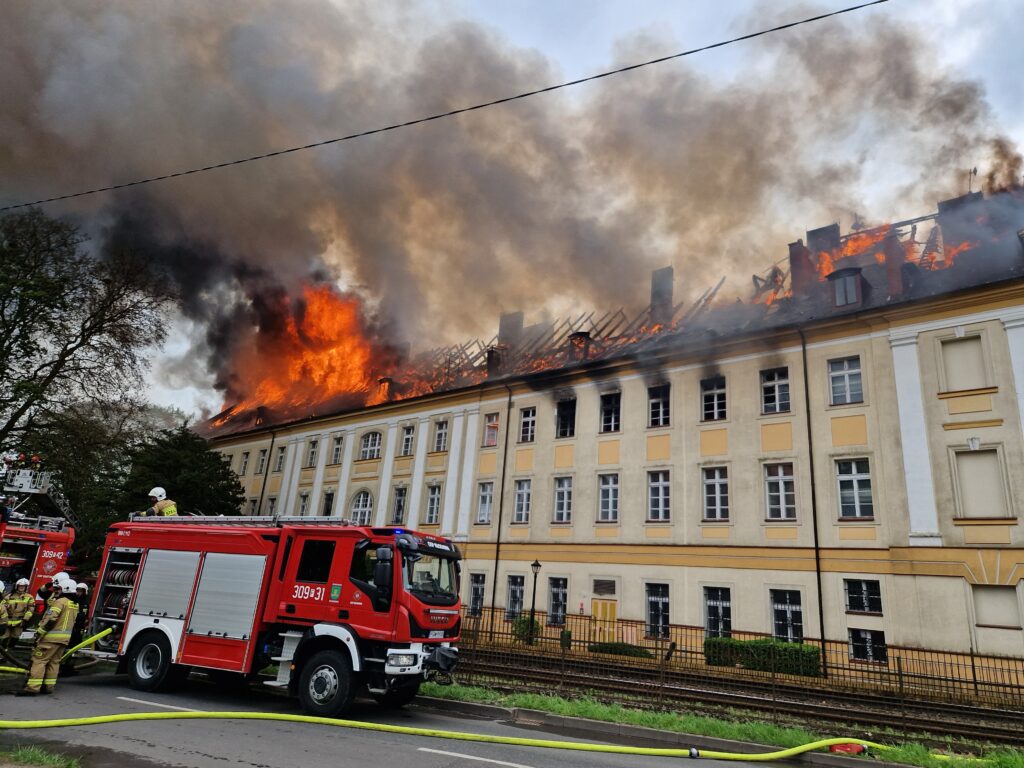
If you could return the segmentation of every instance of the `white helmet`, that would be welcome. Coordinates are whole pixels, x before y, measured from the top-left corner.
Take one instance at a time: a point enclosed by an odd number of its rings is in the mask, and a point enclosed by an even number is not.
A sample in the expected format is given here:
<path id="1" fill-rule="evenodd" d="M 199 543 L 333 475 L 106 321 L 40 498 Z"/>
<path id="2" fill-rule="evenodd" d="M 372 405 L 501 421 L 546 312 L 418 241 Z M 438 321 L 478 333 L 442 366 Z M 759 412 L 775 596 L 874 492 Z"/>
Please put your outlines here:
<path id="1" fill-rule="evenodd" d="M 149 495 L 150 497 L 154 497 L 159 501 L 165 500 L 167 496 L 165 489 L 162 487 L 155 487 L 150 490 Z"/>
<path id="2" fill-rule="evenodd" d="M 61 571 L 54 575 L 53 580 L 65 580 L 69 578 L 69 575 L 65 572 Z"/>
<path id="3" fill-rule="evenodd" d="M 68 579 L 70 580 L 65 580 L 62 584 L 62 591 L 68 593 L 72 593 L 76 592 L 77 588 L 77 584 L 75 581 Z"/>
<path id="4" fill-rule="evenodd" d="M 3 582 L 1 580 L 0 582 L 0 593 L 3 593 L 5 586 Z"/>
<path id="5" fill-rule="evenodd" d="M 16 581 L 15 587 L 23 586 L 28 587 L 30 583 L 27 578 L 21 578 Z"/>
<path id="6" fill-rule="evenodd" d="M 79 590 L 84 591 L 85 594 L 88 594 L 88 585 L 83 582 L 79 582 L 76 586 L 76 591 Z"/>

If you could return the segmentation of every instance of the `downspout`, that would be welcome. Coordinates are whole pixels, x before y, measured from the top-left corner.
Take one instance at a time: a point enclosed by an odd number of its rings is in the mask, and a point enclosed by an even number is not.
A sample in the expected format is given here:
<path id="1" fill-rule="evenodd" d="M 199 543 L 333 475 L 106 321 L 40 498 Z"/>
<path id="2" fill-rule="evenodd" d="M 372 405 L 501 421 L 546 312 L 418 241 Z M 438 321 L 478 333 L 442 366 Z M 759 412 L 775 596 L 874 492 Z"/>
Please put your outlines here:
<path id="1" fill-rule="evenodd" d="M 261 484 L 261 490 L 257 507 L 257 515 L 261 512 L 267 480 L 270 473 L 270 469 L 273 458 L 273 450 L 276 437 L 276 432 L 271 430 L 272 439 L 268 450 L 267 459 L 263 473 L 263 481 Z"/>
<path id="2" fill-rule="evenodd" d="M 504 498 L 509 436 L 511 429 L 510 417 L 512 404 L 512 391 L 510 385 L 505 385 L 508 394 L 506 408 L 505 431 L 501 472 L 498 495 L 498 510 L 493 572 L 492 593 L 488 623 L 488 637 L 493 640 L 496 597 L 498 582 L 498 569 L 500 560 L 501 534 L 503 520 Z"/>
<path id="3" fill-rule="evenodd" d="M 798 331 L 801 341 L 803 386 L 804 390 L 805 419 L 807 436 L 810 477 L 812 524 L 817 596 L 817 605 L 820 634 L 821 670 L 823 677 L 828 678 L 825 625 L 824 620 L 821 556 L 819 535 L 814 448 L 811 424 L 811 414 L 807 354 L 807 343 L 804 331 L 801 327 Z"/>

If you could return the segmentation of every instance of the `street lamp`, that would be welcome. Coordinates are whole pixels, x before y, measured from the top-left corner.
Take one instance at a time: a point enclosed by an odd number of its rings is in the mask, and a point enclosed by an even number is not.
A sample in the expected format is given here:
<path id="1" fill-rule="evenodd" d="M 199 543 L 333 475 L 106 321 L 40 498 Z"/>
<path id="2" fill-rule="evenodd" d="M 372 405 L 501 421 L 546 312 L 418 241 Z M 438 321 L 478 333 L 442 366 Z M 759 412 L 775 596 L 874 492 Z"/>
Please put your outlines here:
<path id="1" fill-rule="evenodd" d="M 530 619 L 528 640 L 528 644 L 532 645 L 534 641 L 535 613 L 536 603 L 537 577 L 542 566 L 539 560 L 535 559 L 531 565 L 531 569 L 533 574 L 533 590 L 530 615 Z"/>

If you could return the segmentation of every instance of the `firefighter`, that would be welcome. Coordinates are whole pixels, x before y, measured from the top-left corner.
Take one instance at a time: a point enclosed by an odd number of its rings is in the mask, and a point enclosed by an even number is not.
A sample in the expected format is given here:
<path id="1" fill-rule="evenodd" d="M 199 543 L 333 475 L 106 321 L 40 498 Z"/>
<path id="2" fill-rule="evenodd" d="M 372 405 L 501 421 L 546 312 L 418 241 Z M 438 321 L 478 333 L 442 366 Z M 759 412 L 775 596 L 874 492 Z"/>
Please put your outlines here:
<path id="1" fill-rule="evenodd" d="M 88 586 L 81 582 L 76 584 L 71 583 L 65 586 L 65 590 L 70 588 L 73 596 L 68 598 L 74 601 L 78 608 L 77 615 L 72 632 L 69 644 L 72 648 L 83 640 L 88 618 Z M 74 676 L 78 674 L 74 666 L 73 658 L 69 658 L 61 662 L 60 669 L 60 675 L 64 677 Z"/>
<path id="2" fill-rule="evenodd" d="M 16 643 L 20 637 L 24 622 L 31 618 L 34 605 L 34 599 L 28 592 L 29 580 L 25 578 L 19 578 L 15 584 L 14 591 L 0 602 L 0 646 L 6 648 Z"/>
<path id="3" fill-rule="evenodd" d="M 153 487 L 149 493 L 149 499 L 152 506 L 142 513 L 145 516 L 177 516 L 177 510 L 175 502 L 167 498 L 166 490 L 162 487 Z"/>
<path id="4" fill-rule="evenodd" d="M 56 685 L 62 653 L 69 643 L 78 611 L 77 604 L 60 594 L 47 611 L 36 630 L 36 642 L 32 655 L 32 664 L 25 688 L 17 693 L 18 697 L 52 693 Z M 73 582 L 64 582 L 55 586 L 55 592 L 61 592 L 64 586 L 68 586 L 73 595 L 75 586 Z"/>

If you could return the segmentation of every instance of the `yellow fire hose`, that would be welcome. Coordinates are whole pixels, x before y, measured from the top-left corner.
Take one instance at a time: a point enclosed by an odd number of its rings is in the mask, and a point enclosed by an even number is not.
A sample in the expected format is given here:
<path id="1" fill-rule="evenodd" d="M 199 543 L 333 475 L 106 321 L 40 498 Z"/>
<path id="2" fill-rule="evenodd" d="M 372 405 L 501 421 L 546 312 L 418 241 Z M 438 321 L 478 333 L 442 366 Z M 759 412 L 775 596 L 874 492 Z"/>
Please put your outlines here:
<path id="1" fill-rule="evenodd" d="M 93 644 L 103 637 L 111 633 L 114 628 L 108 628 L 85 640 L 73 647 L 67 650 L 61 657 L 62 662 L 68 658 L 74 653 L 82 648 Z M 20 674 L 24 674 L 29 671 L 25 668 L 6 666 L 0 666 L 0 672 Z"/>

